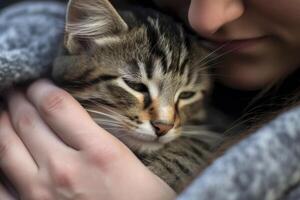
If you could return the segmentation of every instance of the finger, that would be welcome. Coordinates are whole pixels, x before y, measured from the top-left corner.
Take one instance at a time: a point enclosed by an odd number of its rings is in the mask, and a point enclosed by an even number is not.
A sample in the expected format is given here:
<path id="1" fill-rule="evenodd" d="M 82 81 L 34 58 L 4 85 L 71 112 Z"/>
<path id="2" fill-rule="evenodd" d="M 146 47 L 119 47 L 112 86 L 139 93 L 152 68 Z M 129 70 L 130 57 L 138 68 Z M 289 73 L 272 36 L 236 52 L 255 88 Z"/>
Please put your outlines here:
<path id="1" fill-rule="evenodd" d="M 13 185 L 12 184 L 4 173 L 3 170 L 0 169 L 0 185 L 4 188 L 6 192 L 10 194 L 10 195 L 16 199 L 18 199 L 18 196 L 15 186 Z"/>
<path id="2" fill-rule="evenodd" d="M 13 200 L 15 199 L 8 191 L 0 181 L 0 199 L 3 200 Z"/>
<path id="3" fill-rule="evenodd" d="M 107 140 L 108 137 L 112 137 L 105 130 L 100 128 L 91 118 L 81 105 L 69 94 L 63 90 L 58 88 L 48 81 L 43 80 L 35 82 L 29 89 L 27 93 L 30 100 L 38 109 L 40 111 L 41 115 L 50 126 L 64 141 L 73 147 L 77 149 L 83 149 L 89 146 L 91 141 L 100 140 Z"/>
<path id="4" fill-rule="evenodd" d="M 18 189 L 24 188 L 28 183 L 28 181 L 32 179 L 38 173 L 38 168 L 27 149 L 22 142 L 17 136 L 11 124 L 7 113 L 3 113 L 0 117 L 0 166 L 3 171 L 9 179 L 16 187 Z"/>
<path id="5" fill-rule="evenodd" d="M 48 155 L 54 154 L 56 152 L 61 152 L 66 149 L 70 148 L 62 142 L 56 135 L 43 121 L 36 110 L 25 97 L 21 92 L 15 91 L 8 94 L 8 106 L 13 125 L 18 135 L 25 145 L 33 157 L 37 162 L 39 166 L 46 161 Z"/>

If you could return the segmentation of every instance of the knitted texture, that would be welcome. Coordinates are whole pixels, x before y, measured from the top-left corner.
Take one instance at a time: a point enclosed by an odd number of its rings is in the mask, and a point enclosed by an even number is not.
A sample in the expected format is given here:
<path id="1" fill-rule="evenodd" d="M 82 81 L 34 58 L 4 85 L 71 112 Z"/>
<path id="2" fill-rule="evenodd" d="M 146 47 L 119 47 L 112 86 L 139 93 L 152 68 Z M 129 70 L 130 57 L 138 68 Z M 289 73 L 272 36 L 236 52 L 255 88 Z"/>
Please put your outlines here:
<path id="1" fill-rule="evenodd" d="M 268 124 L 248 138 L 232 148 L 223 156 L 217 160 L 206 170 L 178 200 L 258 200 L 275 200 L 279 199 L 296 200 L 300 199 L 300 189 L 298 186 L 300 179 L 300 106 L 288 112 L 283 114 Z"/>
<path id="2" fill-rule="evenodd" d="M 6 87 L 10 87 L 12 84 L 30 80 L 37 78 L 47 71 L 56 54 L 63 35 L 64 26 L 65 6 L 61 4 L 52 2 L 45 2 L 41 3 L 35 2 L 26 2 L 4 9 L 0 14 L 0 90 Z"/>

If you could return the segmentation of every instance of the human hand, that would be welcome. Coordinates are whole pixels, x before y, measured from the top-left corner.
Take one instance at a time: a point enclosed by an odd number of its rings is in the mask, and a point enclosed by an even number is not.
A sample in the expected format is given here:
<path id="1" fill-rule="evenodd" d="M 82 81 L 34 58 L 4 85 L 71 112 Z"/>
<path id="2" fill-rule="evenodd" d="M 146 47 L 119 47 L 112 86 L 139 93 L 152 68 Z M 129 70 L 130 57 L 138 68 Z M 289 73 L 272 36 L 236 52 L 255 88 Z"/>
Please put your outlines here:
<path id="1" fill-rule="evenodd" d="M 67 93 L 47 81 L 43 80 L 37 82 L 30 86 L 25 94 L 19 91 L 11 92 L 8 96 L 8 112 L 1 113 L 0 122 L 0 166 L 15 187 L 22 199 L 29 200 L 106 200 L 139 199 L 148 200 L 166 200 L 175 198 L 174 191 L 160 179 L 149 171 L 132 153 L 128 148 L 111 135 L 97 125 L 83 108 Z"/>

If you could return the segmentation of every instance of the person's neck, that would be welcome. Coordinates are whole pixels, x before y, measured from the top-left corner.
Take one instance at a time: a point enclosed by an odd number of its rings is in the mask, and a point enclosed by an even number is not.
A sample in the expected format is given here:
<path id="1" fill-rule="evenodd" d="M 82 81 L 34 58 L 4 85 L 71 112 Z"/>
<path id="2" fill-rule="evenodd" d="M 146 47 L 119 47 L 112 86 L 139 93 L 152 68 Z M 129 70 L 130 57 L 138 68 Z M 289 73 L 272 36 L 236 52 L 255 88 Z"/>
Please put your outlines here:
<path id="1" fill-rule="evenodd" d="M 297 102 L 300 102 L 300 67 L 297 71 L 292 74 L 276 84 L 269 90 L 265 92 L 260 91 L 245 91 L 233 89 L 225 86 L 218 82 L 215 83 L 215 87 L 212 96 L 212 102 L 213 106 L 214 106 L 233 118 L 237 119 L 244 115 L 248 115 L 247 119 L 253 117 L 261 116 L 262 118 L 270 113 L 279 113 L 283 109 L 291 106 Z"/>

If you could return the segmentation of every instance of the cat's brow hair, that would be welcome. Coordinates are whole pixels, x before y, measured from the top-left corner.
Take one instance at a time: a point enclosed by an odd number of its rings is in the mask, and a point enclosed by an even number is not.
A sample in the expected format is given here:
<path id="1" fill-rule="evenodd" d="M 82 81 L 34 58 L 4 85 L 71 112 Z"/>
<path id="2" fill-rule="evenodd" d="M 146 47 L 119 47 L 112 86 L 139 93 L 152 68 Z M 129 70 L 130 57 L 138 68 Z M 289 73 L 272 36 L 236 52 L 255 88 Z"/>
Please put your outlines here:
<path id="1" fill-rule="evenodd" d="M 183 32 L 183 28 L 175 24 L 167 24 L 164 20 L 157 18 L 153 18 L 148 16 L 144 22 L 146 26 L 149 45 L 150 50 L 153 55 L 157 56 L 157 59 L 159 59 L 164 73 L 180 73 L 180 75 L 183 75 L 186 65 L 188 61 L 187 53 L 189 49 L 188 44 L 188 39 Z M 153 65 L 153 59 L 149 59 L 149 61 L 145 67 L 146 67 L 145 71 L 147 72 L 147 76 L 150 80 L 153 76 L 153 72 L 155 69 Z M 170 35 L 166 35 L 166 33 L 172 33 L 174 34 L 171 38 Z"/>

